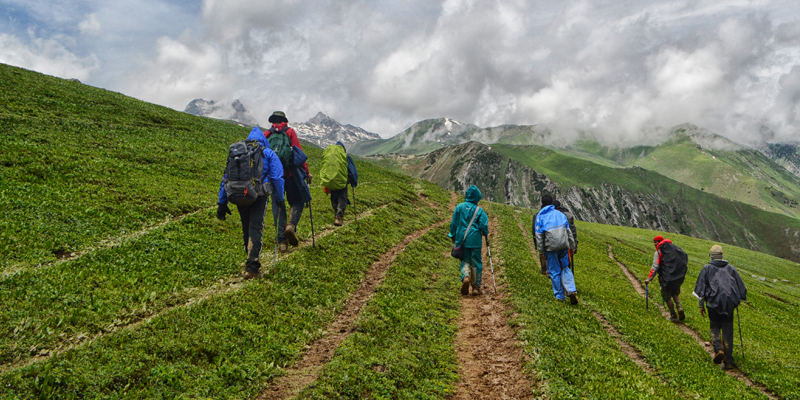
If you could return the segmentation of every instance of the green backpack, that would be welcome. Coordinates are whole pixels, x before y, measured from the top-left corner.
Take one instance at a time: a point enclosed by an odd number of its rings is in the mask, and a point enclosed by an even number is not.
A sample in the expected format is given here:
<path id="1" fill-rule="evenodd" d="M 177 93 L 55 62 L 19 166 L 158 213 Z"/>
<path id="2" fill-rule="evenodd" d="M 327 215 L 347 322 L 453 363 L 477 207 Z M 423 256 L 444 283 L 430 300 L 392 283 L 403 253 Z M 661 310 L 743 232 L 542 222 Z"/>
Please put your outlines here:
<path id="1" fill-rule="evenodd" d="M 348 163 L 346 153 L 342 146 L 338 145 L 329 145 L 323 152 L 322 163 L 320 170 L 320 182 L 322 186 L 332 190 L 340 190 L 346 188 L 348 175 Z"/>
<path id="2" fill-rule="evenodd" d="M 292 147 L 291 142 L 286 132 L 289 130 L 288 126 L 287 126 L 280 130 L 276 129 L 273 127 L 269 129 L 270 134 L 267 139 L 271 148 L 279 158 L 285 170 L 291 164 L 292 156 Z"/>

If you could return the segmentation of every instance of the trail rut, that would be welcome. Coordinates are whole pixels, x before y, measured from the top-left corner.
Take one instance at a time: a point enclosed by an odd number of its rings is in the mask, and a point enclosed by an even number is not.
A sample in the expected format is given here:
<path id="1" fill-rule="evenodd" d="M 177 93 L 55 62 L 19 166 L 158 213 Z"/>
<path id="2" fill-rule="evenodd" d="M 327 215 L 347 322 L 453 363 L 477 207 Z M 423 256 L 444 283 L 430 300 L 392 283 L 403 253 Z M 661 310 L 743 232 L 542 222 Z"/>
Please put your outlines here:
<path id="1" fill-rule="evenodd" d="M 181 303 L 170 307 L 160 309 L 153 313 L 139 318 L 121 323 L 112 323 L 98 332 L 89 334 L 83 333 L 65 337 L 57 342 L 47 345 L 48 350 L 33 357 L 27 358 L 0 366 L 0 374 L 30 365 L 53 357 L 72 349 L 80 348 L 100 338 L 128 329 L 133 329 L 157 317 L 173 310 L 198 304 L 215 296 L 239 290 L 247 283 L 240 273 L 226 279 L 220 279 L 218 283 L 207 287 L 191 288 L 186 289 L 190 297 Z M 322 238 L 354 222 L 354 220 L 347 220 L 342 227 L 335 227 L 331 225 L 316 234 L 316 238 Z M 273 258 L 263 253 L 264 274 L 271 272 Z M 128 236 L 126 240 L 131 240 L 135 237 L 139 237 L 167 223 L 166 222 Z M 384 205 L 376 208 L 367 210 L 359 213 L 359 219 L 367 218 L 376 211 L 388 207 Z M 293 254 L 296 249 L 278 256 L 277 261 L 283 261 Z M 312 245 L 312 240 L 302 240 L 297 248 L 304 248 Z M 73 258 L 58 262 L 67 262 L 75 258 Z M 270 247 L 265 243 L 265 250 Z M 192 213 L 182 216 L 181 219 Z"/>
<path id="2" fill-rule="evenodd" d="M 617 264 L 629 280 L 631 284 L 640 296 L 644 297 L 646 292 L 642 284 L 628 268 L 626 265 L 619 261 L 614 257 L 612 244 L 607 243 L 608 249 L 608 257 Z M 738 379 L 749 386 L 757 389 L 763 394 L 772 399 L 780 399 L 763 385 L 753 381 L 738 369 L 724 371 L 729 375 Z M 713 346 L 702 338 L 698 331 L 682 323 L 678 323 L 677 326 L 685 333 L 690 336 L 713 358 L 714 353 Z M 657 307 L 664 318 L 668 318 L 670 315 L 663 305 L 654 301 L 650 302 Z"/>
<path id="3" fill-rule="evenodd" d="M 483 296 L 461 296 L 461 312 L 456 339 L 456 351 L 460 361 L 461 375 L 453 399 L 524 399 L 533 397 L 530 379 L 523 373 L 524 355 L 521 346 L 516 339 L 516 333 L 508 323 L 508 316 L 512 311 L 503 301 L 506 296 L 504 284 L 498 285 L 498 290 L 495 294 L 487 249 L 484 247 L 484 263 L 482 281 Z M 503 251 L 493 242 L 492 253 L 495 279 L 501 277 L 504 266 L 498 256 Z M 496 218 L 490 218 L 489 228 L 494 237 L 499 237 L 498 231 L 499 225 Z"/>
<path id="4" fill-rule="evenodd" d="M 435 224 L 406 236 L 401 242 L 382 255 L 380 259 L 372 264 L 369 271 L 354 294 L 347 300 L 342 311 L 338 314 L 333 323 L 328 326 L 325 335 L 309 345 L 304 352 L 301 359 L 285 371 L 286 374 L 278 378 L 256 398 L 260 400 L 287 399 L 296 397 L 303 389 L 317 380 L 324 366 L 332 357 L 335 351 L 341 344 L 353 331 L 353 326 L 360 311 L 372 296 L 375 290 L 383 281 L 387 272 L 398 255 L 403 252 L 407 245 L 431 230 L 443 225 L 448 220 L 443 220 Z M 456 198 L 454 194 L 451 199 L 451 207 Z"/>

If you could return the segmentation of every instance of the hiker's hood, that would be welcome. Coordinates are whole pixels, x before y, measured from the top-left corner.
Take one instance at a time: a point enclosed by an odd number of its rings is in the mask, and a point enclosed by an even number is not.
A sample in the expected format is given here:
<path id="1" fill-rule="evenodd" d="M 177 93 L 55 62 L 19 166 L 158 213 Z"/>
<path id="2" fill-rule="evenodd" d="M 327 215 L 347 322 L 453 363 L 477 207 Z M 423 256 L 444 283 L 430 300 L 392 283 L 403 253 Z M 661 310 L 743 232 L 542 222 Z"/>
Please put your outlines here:
<path id="1" fill-rule="evenodd" d="M 346 153 L 346 148 L 342 142 L 341 141 L 337 141 L 336 144 L 337 145 L 341 146 L 345 151 Z"/>
<path id="2" fill-rule="evenodd" d="M 465 195 L 465 199 L 466 201 L 477 205 L 480 200 L 481 200 L 482 196 L 481 192 L 480 191 L 475 185 L 471 185 L 467 190 Z"/>
<path id="3" fill-rule="evenodd" d="M 724 260 L 711 260 L 709 263 L 709 265 L 719 268 L 723 268 L 728 265 L 728 262 Z"/>
<path id="4" fill-rule="evenodd" d="M 247 140 L 256 140 L 265 148 L 270 148 L 269 142 L 263 132 L 258 127 L 254 127 L 247 138 Z"/>
<path id="5" fill-rule="evenodd" d="M 664 240 L 659 242 L 656 247 L 658 249 L 665 243 L 670 243 L 671 245 L 672 241 L 669 239 L 664 239 Z"/>

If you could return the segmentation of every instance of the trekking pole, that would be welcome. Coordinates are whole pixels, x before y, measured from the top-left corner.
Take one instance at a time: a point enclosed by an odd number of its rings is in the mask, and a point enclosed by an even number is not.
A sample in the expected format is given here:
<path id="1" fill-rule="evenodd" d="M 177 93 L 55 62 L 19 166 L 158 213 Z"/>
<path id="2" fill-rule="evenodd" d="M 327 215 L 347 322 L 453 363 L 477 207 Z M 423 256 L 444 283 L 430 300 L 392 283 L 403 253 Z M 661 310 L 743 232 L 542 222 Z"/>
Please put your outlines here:
<path id="1" fill-rule="evenodd" d="M 273 207 L 273 221 L 276 233 L 276 235 L 274 241 L 274 256 L 273 271 L 275 270 L 277 262 L 278 256 L 278 241 L 279 233 L 277 221 L 277 216 Z M 273 198 L 273 206 L 275 201 L 274 196 Z"/>
<path id="2" fill-rule="evenodd" d="M 489 245 L 488 236 L 485 236 L 490 264 L 490 269 L 492 274 L 494 287 L 495 294 L 497 294 L 497 290 L 495 276 L 494 276 L 492 259 L 491 255 L 491 251 Z"/>
<path id="3" fill-rule="evenodd" d="M 645 286 L 646 292 L 646 310 L 649 311 L 649 294 L 648 285 L 646 282 Z"/>
<path id="4" fill-rule="evenodd" d="M 742 333 L 741 328 L 741 323 L 739 314 L 738 305 L 736 308 L 738 327 L 739 327 L 740 345 L 742 349 L 742 359 L 743 363 L 745 361 L 744 350 Z"/>
<path id="5" fill-rule="evenodd" d="M 354 215 L 356 223 L 358 222 L 357 211 L 357 202 L 355 192 L 355 187 L 351 186 L 351 187 L 353 191 L 354 207 L 353 205 Z"/>
<path id="6" fill-rule="evenodd" d="M 312 247 L 315 248 L 315 236 L 314 231 L 313 216 L 313 212 L 311 204 L 311 200 L 307 203 L 308 205 L 311 225 L 312 235 Z"/>

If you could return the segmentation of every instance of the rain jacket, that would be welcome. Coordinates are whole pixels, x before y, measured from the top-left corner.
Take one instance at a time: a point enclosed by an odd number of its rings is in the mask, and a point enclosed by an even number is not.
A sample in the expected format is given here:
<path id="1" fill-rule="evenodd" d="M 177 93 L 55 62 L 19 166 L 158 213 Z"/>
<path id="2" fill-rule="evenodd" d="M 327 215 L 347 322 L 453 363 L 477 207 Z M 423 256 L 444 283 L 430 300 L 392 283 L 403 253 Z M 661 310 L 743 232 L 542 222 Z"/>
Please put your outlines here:
<path id="1" fill-rule="evenodd" d="M 557 251 L 576 248 L 575 238 L 570 230 L 569 223 L 566 216 L 552 205 L 548 205 L 540 210 L 534 221 L 534 227 L 537 249 L 540 254 Z"/>
<path id="2" fill-rule="evenodd" d="M 262 182 L 270 182 L 273 190 L 272 194 L 276 200 L 280 202 L 284 201 L 284 181 L 283 177 L 284 173 L 282 165 L 278 157 L 272 150 L 263 132 L 258 127 L 254 127 L 247 138 L 247 140 L 257 140 L 263 147 L 263 161 L 264 165 L 262 178 Z M 228 205 L 227 194 L 224 187 L 224 180 L 225 176 L 223 176 L 218 198 L 218 204 Z"/>
<path id="3" fill-rule="evenodd" d="M 296 147 L 302 149 L 297 135 L 293 128 L 288 128 L 286 132 L 285 132 L 290 141 L 291 146 Z M 272 124 L 272 127 L 276 129 L 276 130 L 280 130 L 289 125 L 283 122 L 276 124 Z M 300 167 L 303 171 L 306 176 L 310 175 L 309 169 L 307 164 L 305 161 Z M 284 177 L 293 175 L 292 168 L 287 168 L 284 172 Z M 272 133 L 268 130 L 265 134 L 267 139 Z"/>
<path id="4" fill-rule="evenodd" d="M 357 187 L 358 183 L 358 172 L 351 156 L 347 154 L 347 160 L 348 178 L 347 183 L 353 187 Z M 344 145 L 341 141 L 337 141 L 337 145 L 341 146 L 346 151 L 346 149 Z"/>
<path id="5" fill-rule="evenodd" d="M 687 271 L 688 257 L 684 251 L 679 247 L 673 244 L 670 239 L 665 239 L 656 245 L 657 249 L 654 254 L 653 266 L 649 276 L 652 277 L 654 273 L 658 273 L 660 285 L 663 287 L 671 282 L 680 280 L 682 283 Z"/>
<path id="6" fill-rule="evenodd" d="M 577 235 L 577 229 L 574 222 L 574 218 L 571 212 L 566 208 L 562 206 L 555 209 L 563 213 L 566 217 L 568 221 L 569 227 L 573 237 L 574 237 L 576 245 L 576 247 L 578 242 Z"/>
<path id="7" fill-rule="evenodd" d="M 488 216 L 482 208 L 479 211 L 464 242 L 464 237 L 466 229 L 472 219 L 474 213 L 482 196 L 481 192 L 475 185 L 471 185 L 467 190 L 465 196 L 466 201 L 456 206 L 452 218 L 450 228 L 450 232 L 448 236 L 455 239 L 455 246 L 462 246 L 466 248 L 482 248 L 482 236 L 488 235 Z"/>
<path id="8" fill-rule="evenodd" d="M 732 315 L 735 309 L 741 301 L 745 301 L 747 291 L 742 279 L 734 267 L 724 260 L 713 260 L 703 268 L 698 277 L 693 294 L 700 300 L 700 307 L 703 307 L 703 302 L 707 303 L 708 307 L 713 309 L 720 315 Z"/>

